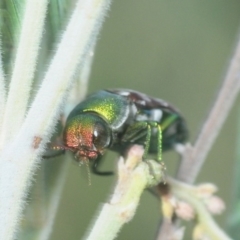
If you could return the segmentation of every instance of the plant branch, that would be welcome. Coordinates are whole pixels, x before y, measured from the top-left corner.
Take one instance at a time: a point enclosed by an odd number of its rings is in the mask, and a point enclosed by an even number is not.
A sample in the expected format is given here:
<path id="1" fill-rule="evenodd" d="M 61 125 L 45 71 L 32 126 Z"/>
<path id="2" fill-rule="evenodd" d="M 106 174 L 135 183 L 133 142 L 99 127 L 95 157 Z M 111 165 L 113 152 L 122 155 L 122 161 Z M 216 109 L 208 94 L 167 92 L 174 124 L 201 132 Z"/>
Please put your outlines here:
<path id="1" fill-rule="evenodd" d="M 39 162 L 41 154 L 43 151 L 45 143 L 49 140 L 50 136 L 54 129 L 54 126 L 69 89 L 72 84 L 74 73 L 77 65 L 83 66 L 85 56 L 88 51 L 93 39 L 95 39 L 100 29 L 104 17 L 111 0 L 93 0 L 83 1 L 79 0 L 65 32 L 59 45 L 56 53 L 46 74 L 41 87 L 18 134 L 3 150 L 1 154 L 0 169 L 0 189 L 1 193 L 0 204 L 0 239 L 11 240 L 15 238 L 17 230 L 25 203 L 25 199 L 27 191 Z"/>
<path id="2" fill-rule="evenodd" d="M 68 169 L 68 161 L 62 165 L 60 171 L 57 175 L 56 183 L 51 190 L 51 194 L 50 199 L 48 206 L 47 215 L 43 225 L 39 231 L 37 240 L 45 240 L 50 239 L 54 222 L 57 212 L 57 210 L 65 181 L 66 174 Z M 71 111 L 73 107 L 85 97 L 87 93 L 88 84 L 92 63 L 94 55 L 93 53 L 97 38 L 95 39 L 94 48 L 91 47 L 89 52 L 85 58 L 84 64 L 82 68 L 77 70 L 79 71 L 75 85 L 72 90 L 67 103 L 64 109 L 65 114 L 63 115 L 65 120 L 67 116 L 70 111 Z"/>
<path id="3" fill-rule="evenodd" d="M 125 163 L 122 156 L 118 162 L 118 181 L 113 194 L 109 202 L 104 204 L 98 217 L 95 222 L 95 225 L 90 228 L 90 232 L 86 240 L 107 240 L 114 239 L 117 235 L 123 225 L 128 222 L 132 219 L 134 215 L 140 199 L 140 197 L 146 187 L 152 186 L 157 184 L 161 181 L 162 175 L 162 170 L 160 165 L 155 161 L 142 161 L 143 151 L 144 153 L 142 146 L 134 145 L 129 151 Z"/>
<path id="4" fill-rule="evenodd" d="M 176 225 L 178 224 L 172 224 L 172 222 L 167 218 L 163 217 L 162 221 L 161 222 L 161 229 L 160 227 L 158 234 L 157 232 L 157 236 L 156 240 L 184 240 L 185 227 L 180 227 Z"/>
<path id="5" fill-rule="evenodd" d="M 27 0 L 26 2 L 24 18 L 23 19 L 21 32 L 13 71 L 6 105 L 6 109 L 3 120 L 3 125 L 1 133 L 1 147 L 12 138 L 20 128 L 26 114 L 27 106 L 29 98 L 31 87 L 31 81 L 33 80 L 34 74 L 36 68 L 38 52 L 40 44 L 43 31 L 44 20 L 46 13 L 48 0 Z M 7 127 L 11 125 L 11 128 Z"/>
<path id="6" fill-rule="evenodd" d="M 234 103 L 240 88 L 240 39 L 239 41 L 234 54 L 231 61 L 225 78 L 216 100 L 215 101 L 209 115 L 206 120 L 196 141 L 193 147 L 187 147 L 184 156 L 177 175 L 178 179 L 190 183 L 194 182 L 206 158 L 208 153 L 217 137 Z"/>

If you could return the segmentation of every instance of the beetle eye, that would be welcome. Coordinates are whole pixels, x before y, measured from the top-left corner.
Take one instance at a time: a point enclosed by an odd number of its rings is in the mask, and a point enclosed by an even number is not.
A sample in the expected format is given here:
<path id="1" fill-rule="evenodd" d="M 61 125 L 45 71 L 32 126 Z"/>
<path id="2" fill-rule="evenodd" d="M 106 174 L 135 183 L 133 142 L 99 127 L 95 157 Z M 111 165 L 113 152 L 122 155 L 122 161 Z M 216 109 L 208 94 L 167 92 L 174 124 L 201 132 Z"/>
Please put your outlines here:
<path id="1" fill-rule="evenodd" d="M 98 123 L 95 123 L 93 134 L 93 143 L 97 150 L 105 148 L 109 146 L 110 142 L 110 134 L 111 134 L 109 129 L 105 124 L 101 122 L 96 122 Z"/>

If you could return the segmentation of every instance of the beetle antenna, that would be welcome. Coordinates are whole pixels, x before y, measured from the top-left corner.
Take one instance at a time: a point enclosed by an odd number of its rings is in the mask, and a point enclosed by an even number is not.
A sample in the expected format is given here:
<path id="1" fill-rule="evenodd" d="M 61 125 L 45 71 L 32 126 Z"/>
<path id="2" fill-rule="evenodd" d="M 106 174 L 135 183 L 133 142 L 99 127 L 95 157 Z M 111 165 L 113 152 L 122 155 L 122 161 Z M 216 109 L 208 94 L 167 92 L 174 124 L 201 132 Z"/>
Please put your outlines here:
<path id="1" fill-rule="evenodd" d="M 65 150 L 64 146 L 53 144 L 55 145 L 51 144 L 50 147 L 50 149 L 55 150 Z"/>
<path id="2" fill-rule="evenodd" d="M 59 144 L 48 143 L 47 146 L 46 152 L 43 154 L 43 158 L 47 159 L 59 156 L 65 153 L 65 149 L 66 150 L 64 146 Z M 54 152 L 53 154 L 51 151 L 52 149 Z"/>

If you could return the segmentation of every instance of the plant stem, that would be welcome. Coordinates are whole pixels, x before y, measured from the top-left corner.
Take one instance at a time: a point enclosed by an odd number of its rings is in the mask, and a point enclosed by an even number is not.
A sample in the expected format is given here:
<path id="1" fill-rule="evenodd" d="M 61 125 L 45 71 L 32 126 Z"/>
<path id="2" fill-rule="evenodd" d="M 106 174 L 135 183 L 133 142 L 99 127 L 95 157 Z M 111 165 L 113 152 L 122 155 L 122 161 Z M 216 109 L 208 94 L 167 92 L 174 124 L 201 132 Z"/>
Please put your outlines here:
<path id="1" fill-rule="evenodd" d="M 62 192 L 63 187 L 64 185 L 69 163 L 68 160 L 61 168 L 56 177 L 56 183 L 51 190 L 51 194 L 49 204 L 48 202 L 48 207 L 46 219 L 44 222 L 44 224 L 39 231 L 37 240 L 45 240 L 50 239 L 54 222 L 57 212 L 57 210 Z M 80 71 L 79 75 L 75 84 L 77 86 L 72 89 L 67 103 L 64 109 L 65 114 L 64 115 L 65 119 L 71 109 L 86 96 L 88 86 L 88 82 L 90 74 L 93 58 L 93 53 L 94 49 L 91 47 L 89 52 L 86 57 L 82 69 L 77 70 Z M 97 43 L 95 41 L 94 45 Z"/>
<path id="2" fill-rule="evenodd" d="M 125 163 L 122 156 L 118 162 L 118 181 L 113 194 L 109 203 L 105 203 L 102 208 L 100 213 L 94 225 L 90 228 L 90 232 L 86 240 L 108 240 L 115 239 L 122 226 L 133 218 L 141 196 L 145 188 L 150 186 L 155 185 L 160 181 L 162 177 L 162 173 L 160 165 L 155 161 L 153 161 L 146 163 L 146 161 L 142 161 L 143 151 L 144 153 L 142 146 L 134 145 L 129 151 Z M 151 167 L 149 168 L 150 163 Z"/>
<path id="3" fill-rule="evenodd" d="M 45 144 L 49 139 L 52 132 L 67 93 L 73 81 L 73 76 L 76 69 L 77 65 L 83 66 L 86 53 L 88 52 L 92 42 L 96 37 L 102 24 L 103 19 L 111 1 L 109 0 L 89 0 L 84 2 L 80 0 L 76 7 L 54 57 L 44 79 L 41 87 L 37 94 L 35 99 L 19 132 L 10 144 L 6 145 L 1 154 L 0 169 L 0 189 L 1 193 L 0 204 L 0 239 L 11 240 L 15 238 L 23 209 L 25 205 L 25 198 L 36 168 L 37 168 Z"/>
<path id="4" fill-rule="evenodd" d="M 204 123 L 200 133 L 197 138 L 196 142 L 192 148 L 187 148 L 186 155 L 185 153 L 177 175 L 178 179 L 179 179 L 185 182 L 192 183 L 194 182 L 206 158 L 208 153 L 217 137 L 232 107 L 238 94 L 240 87 L 240 39 L 239 41 L 234 54 L 231 61 L 225 78 L 221 88 L 211 110 L 209 115 Z"/>

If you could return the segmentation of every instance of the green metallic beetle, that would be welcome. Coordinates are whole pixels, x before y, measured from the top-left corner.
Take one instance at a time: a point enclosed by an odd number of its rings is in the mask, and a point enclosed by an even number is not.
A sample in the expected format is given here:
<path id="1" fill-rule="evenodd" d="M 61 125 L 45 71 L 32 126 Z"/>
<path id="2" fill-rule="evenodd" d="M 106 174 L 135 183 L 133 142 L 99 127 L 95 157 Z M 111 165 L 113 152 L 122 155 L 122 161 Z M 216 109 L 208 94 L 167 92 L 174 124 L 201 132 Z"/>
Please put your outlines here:
<path id="1" fill-rule="evenodd" d="M 63 133 L 63 146 L 57 149 L 68 150 L 74 153 L 77 161 L 80 162 L 93 161 L 92 168 L 93 173 L 101 175 L 108 175 L 112 172 L 100 172 L 97 168 L 106 149 L 109 149 L 124 154 L 127 148 L 134 144 L 139 144 L 144 146 L 144 159 L 148 153 L 157 154 L 157 161 L 160 161 L 162 152 L 173 148 L 175 144 L 185 142 L 187 138 L 188 133 L 185 121 L 178 111 L 165 101 L 155 98 L 150 97 L 137 91 L 121 89 L 114 89 L 110 90 L 101 90 L 89 96 L 82 102 L 77 105 L 72 111 L 68 117 L 66 123 Z"/>

